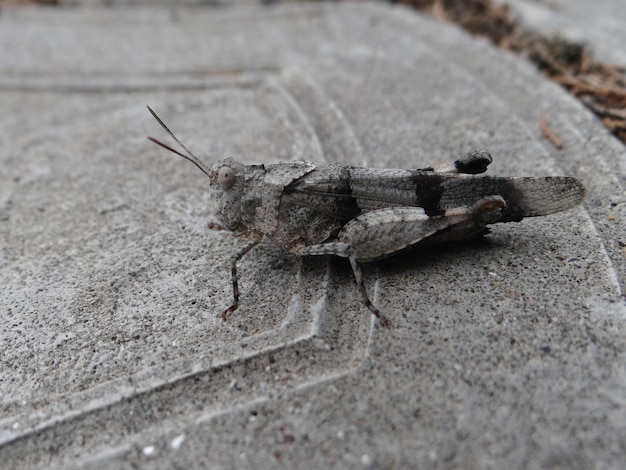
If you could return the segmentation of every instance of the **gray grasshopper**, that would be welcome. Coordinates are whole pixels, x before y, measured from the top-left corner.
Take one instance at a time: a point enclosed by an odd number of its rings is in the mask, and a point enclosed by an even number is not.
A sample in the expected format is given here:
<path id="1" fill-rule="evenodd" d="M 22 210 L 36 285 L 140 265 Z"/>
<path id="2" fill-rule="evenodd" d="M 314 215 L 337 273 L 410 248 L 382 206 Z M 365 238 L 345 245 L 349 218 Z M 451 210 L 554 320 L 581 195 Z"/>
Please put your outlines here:
<path id="1" fill-rule="evenodd" d="M 245 165 L 231 158 L 221 159 L 211 169 L 202 163 L 168 128 L 149 106 L 151 114 L 182 149 L 183 153 L 149 136 L 149 140 L 194 163 L 208 178 L 217 217 L 226 229 L 248 239 L 248 243 L 231 256 L 233 303 L 220 314 L 224 319 L 238 308 L 240 292 L 238 287 L 237 262 L 265 237 L 285 251 L 299 255 L 332 255 L 348 258 L 364 304 L 385 325 L 388 321 L 370 300 L 364 284 L 359 262 L 369 262 L 392 255 L 421 243 L 431 243 L 479 238 L 488 232 L 487 224 L 520 221 L 525 217 L 543 216 L 574 207 L 584 199 L 586 191 L 581 182 L 574 177 L 512 177 L 482 176 L 493 159 L 487 151 L 472 152 L 455 161 L 421 169 L 373 169 L 318 162 L 296 161 L 264 165 Z"/>

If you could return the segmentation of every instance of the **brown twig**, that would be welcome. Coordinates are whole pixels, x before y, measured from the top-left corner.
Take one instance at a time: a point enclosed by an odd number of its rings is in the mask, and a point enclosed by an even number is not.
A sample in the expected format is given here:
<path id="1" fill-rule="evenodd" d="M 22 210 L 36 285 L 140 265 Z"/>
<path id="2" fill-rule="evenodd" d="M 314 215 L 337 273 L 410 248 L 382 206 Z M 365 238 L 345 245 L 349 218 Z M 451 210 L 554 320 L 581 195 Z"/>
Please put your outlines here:
<path id="1" fill-rule="evenodd" d="M 562 142 L 560 138 L 552 131 L 547 122 L 544 116 L 540 116 L 539 121 L 541 130 L 544 134 L 552 143 L 558 150 L 562 149 Z"/>

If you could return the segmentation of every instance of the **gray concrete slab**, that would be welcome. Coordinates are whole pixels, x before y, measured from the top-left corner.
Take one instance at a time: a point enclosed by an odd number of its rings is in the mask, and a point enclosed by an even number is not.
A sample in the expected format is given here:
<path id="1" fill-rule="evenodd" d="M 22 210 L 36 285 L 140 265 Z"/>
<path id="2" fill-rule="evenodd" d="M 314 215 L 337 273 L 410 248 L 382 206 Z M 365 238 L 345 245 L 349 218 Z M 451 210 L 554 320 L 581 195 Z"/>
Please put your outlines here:
<path id="1" fill-rule="evenodd" d="M 524 26 L 538 32 L 549 35 L 559 35 L 575 41 L 581 41 L 593 50 L 594 54 L 599 60 L 622 65 L 626 64 L 626 51 L 623 46 L 626 41 L 626 16 L 624 12 L 624 3 L 620 0 L 602 0 L 591 2 L 583 0 L 552 0 L 548 1 L 526 0 L 510 0 L 506 2 L 510 7 L 516 18 Z"/>
<path id="2" fill-rule="evenodd" d="M 626 151 L 581 104 L 539 75 L 528 64 L 456 29 L 404 8 L 380 4 L 299 4 L 264 8 L 239 4 L 233 8 L 3 9 L 0 19 L 0 138 L 2 142 L 0 158 L 0 465 L 7 467 L 179 467 L 244 468 L 307 467 L 622 468 L 626 463 L 625 277 L 624 248 Z M 203 174 L 146 141 L 145 135 L 164 135 L 144 108 L 151 104 L 186 144 L 208 162 L 228 154 L 248 163 L 304 159 L 384 167 L 416 168 L 485 147 L 494 155 L 493 174 L 511 175 L 571 174 L 583 179 L 590 192 L 585 205 L 568 213 L 496 227 L 486 242 L 416 254 L 365 267 L 366 284 L 393 324 L 381 329 L 360 304 L 349 269 L 342 260 L 298 259 L 267 245 L 257 248 L 241 264 L 242 306 L 226 323 L 215 315 L 231 301 L 228 258 L 243 243 L 227 233 L 208 229 L 212 217 Z M 543 115 L 565 146 L 559 152 L 540 132 L 539 117 Z"/>

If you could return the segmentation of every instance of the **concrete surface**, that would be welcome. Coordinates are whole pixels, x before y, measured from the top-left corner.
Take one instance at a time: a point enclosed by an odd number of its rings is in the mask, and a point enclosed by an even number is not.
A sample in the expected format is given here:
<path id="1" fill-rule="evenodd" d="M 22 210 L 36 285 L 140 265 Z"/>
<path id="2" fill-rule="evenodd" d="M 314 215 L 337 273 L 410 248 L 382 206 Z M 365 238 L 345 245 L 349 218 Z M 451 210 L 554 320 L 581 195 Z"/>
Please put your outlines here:
<path id="1" fill-rule="evenodd" d="M 456 29 L 404 8 L 380 4 L 294 4 L 266 8 L 241 4 L 212 8 L 4 8 L 0 17 L 0 240 L 0 467 L 174 468 L 623 468 L 626 464 L 625 272 L 624 253 L 626 151 L 582 105 L 536 73 L 530 65 Z M 192 166 L 146 141 L 146 135 L 164 136 L 144 107 L 152 105 L 184 142 L 207 162 L 228 154 L 248 163 L 295 159 L 324 160 L 382 167 L 418 167 L 486 147 L 494 157 L 491 173 L 507 175 L 571 174 L 582 179 L 590 191 L 584 206 L 563 214 L 495 227 L 487 241 L 418 253 L 365 267 L 366 284 L 393 324 L 381 329 L 361 304 L 344 260 L 299 259 L 266 245 L 253 250 L 241 264 L 242 306 L 226 323 L 215 317 L 231 300 L 228 258 L 243 242 L 206 226 L 212 218 L 204 176 Z M 539 117 L 543 115 L 565 146 L 560 152 L 540 132 Z"/>
<path id="2" fill-rule="evenodd" d="M 559 35 L 575 41 L 582 41 L 593 50 L 595 57 L 600 60 L 621 65 L 626 64 L 626 50 L 623 46 L 626 42 L 626 15 L 624 11 L 624 4 L 622 0 L 605 0 L 594 2 L 582 0 L 507 0 L 506 3 L 511 7 L 511 11 L 516 19 L 524 26 L 538 32 L 548 35 Z M 501 4 L 505 1 L 496 0 Z"/>

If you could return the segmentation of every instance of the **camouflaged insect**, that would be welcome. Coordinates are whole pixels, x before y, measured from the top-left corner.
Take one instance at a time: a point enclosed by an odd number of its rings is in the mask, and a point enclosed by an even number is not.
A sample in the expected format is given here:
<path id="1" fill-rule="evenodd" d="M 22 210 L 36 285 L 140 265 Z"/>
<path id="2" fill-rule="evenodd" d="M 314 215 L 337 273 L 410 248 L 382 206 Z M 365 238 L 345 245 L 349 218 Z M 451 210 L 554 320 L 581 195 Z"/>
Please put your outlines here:
<path id="1" fill-rule="evenodd" d="M 469 153 L 457 161 L 432 167 L 411 170 L 362 168 L 329 163 L 297 161 L 263 165 L 245 165 L 231 158 L 220 160 L 210 169 L 195 157 L 174 135 L 149 106 L 153 116 L 183 150 L 184 154 L 154 139 L 149 139 L 193 163 L 208 176 L 218 218 L 225 228 L 248 239 L 249 243 L 231 256 L 233 303 L 220 314 L 223 319 L 239 307 L 239 292 L 236 266 L 238 261 L 265 237 L 287 252 L 299 255 L 333 255 L 348 258 L 364 303 L 384 325 L 389 321 L 370 301 L 363 281 L 359 263 L 377 260 L 424 242 L 438 242 L 479 238 L 488 232 L 487 225 L 499 222 L 519 221 L 526 217 L 542 216 L 569 209 L 580 203 L 585 198 L 585 187 L 574 177 L 513 177 L 479 176 L 493 160 L 487 151 Z"/>

